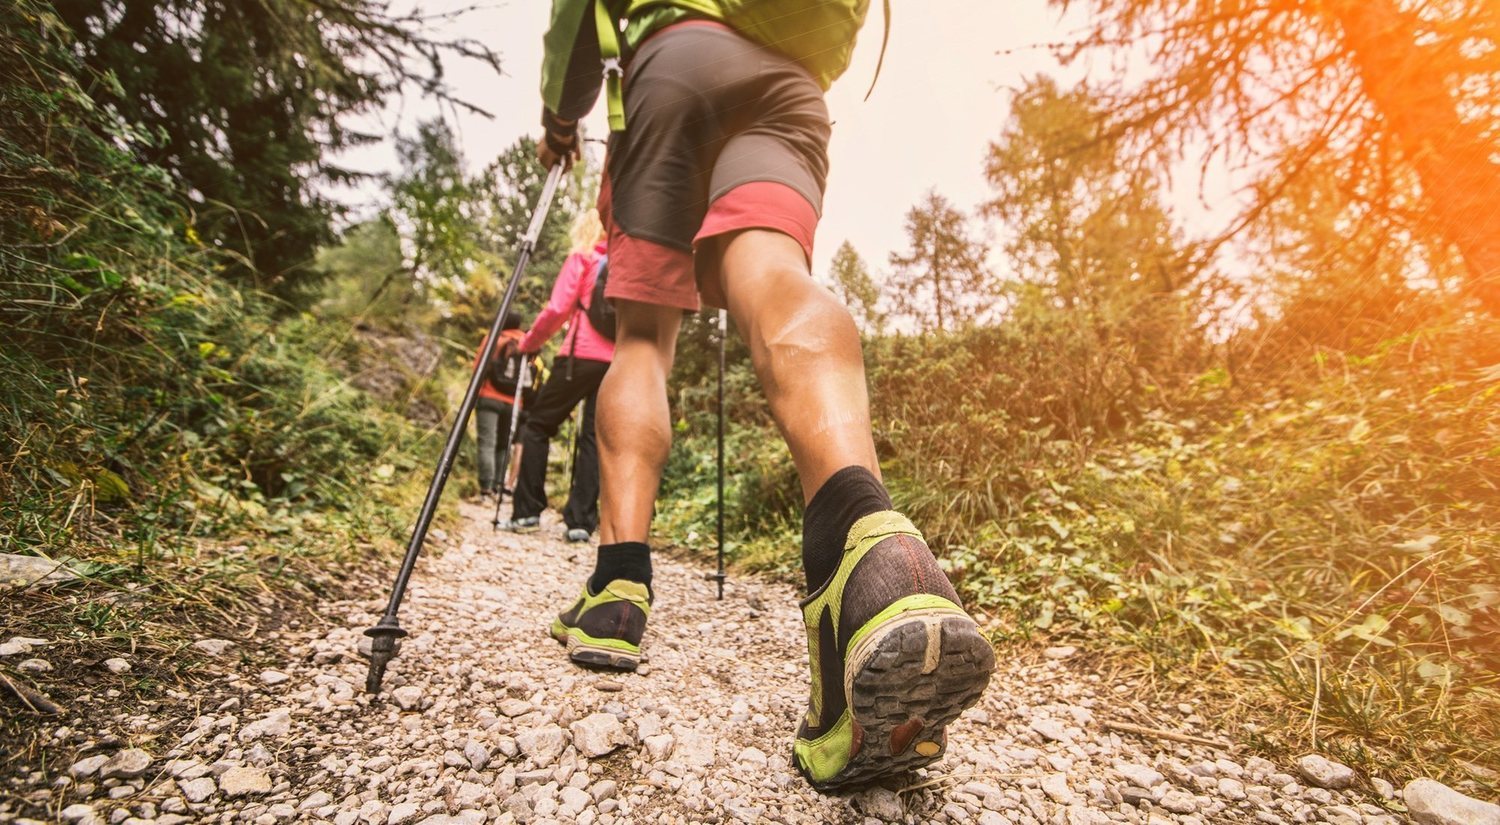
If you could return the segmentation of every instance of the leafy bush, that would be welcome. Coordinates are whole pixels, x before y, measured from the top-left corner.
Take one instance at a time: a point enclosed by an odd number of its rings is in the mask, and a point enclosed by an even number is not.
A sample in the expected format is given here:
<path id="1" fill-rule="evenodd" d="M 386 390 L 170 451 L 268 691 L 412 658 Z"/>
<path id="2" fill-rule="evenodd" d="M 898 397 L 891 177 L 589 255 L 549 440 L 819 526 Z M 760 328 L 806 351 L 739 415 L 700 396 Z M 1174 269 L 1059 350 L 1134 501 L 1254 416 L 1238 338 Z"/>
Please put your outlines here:
<path id="1" fill-rule="evenodd" d="M 156 140 L 98 104 L 90 92 L 111 78 L 90 74 L 73 56 L 67 31 L 42 3 L 9 5 L 0 42 L 0 289 L 0 444 L 0 528 L 6 552 L 75 557 L 79 571 L 122 570 L 167 589 L 180 588 L 182 571 L 261 574 L 289 569 L 312 577 L 321 565 L 289 565 L 289 557 L 365 547 L 399 524 L 384 506 L 397 495 L 367 495 L 370 488 L 392 487 L 415 436 L 401 419 L 374 405 L 328 366 L 345 333 L 291 313 L 269 296 L 233 286 L 219 275 L 226 258 L 201 242 L 164 173 L 136 161 L 139 147 Z M 232 537 L 234 552 L 215 550 Z"/>
<path id="2" fill-rule="evenodd" d="M 1234 371 L 1207 359 L 1193 372 L 1146 375 L 1129 348 L 1107 349 L 1070 327 L 1032 318 L 949 336 L 877 339 L 866 343 L 878 447 L 892 495 L 922 528 L 973 609 L 992 615 L 997 635 L 1025 639 L 1038 632 L 1142 651 L 1167 683 L 1212 679 L 1275 724 L 1259 736 L 1268 747 L 1305 748 L 1310 740 L 1368 765 L 1428 764 L 1437 772 L 1463 773 L 1466 765 L 1494 766 L 1500 733 L 1500 665 L 1493 642 L 1500 628 L 1500 384 L 1500 321 L 1457 312 L 1347 354 L 1289 337 L 1277 359 L 1244 360 Z M 796 574 L 800 509 L 795 476 L 774 429 L 751 412 L 731 428 L 729 526 L 731 555 L 744 567 Z M 702 385 L 681 388 L 676 396 L 691 422 L 670 466 L 661 526 L 675 537 L 697 534 L 699 547 L 712 547 L 712 424 Z M 748 404 L 749 374 L 731 371 L 731 396 Z M 1262 329 L 1243 332 L 1251 346 Z"/>

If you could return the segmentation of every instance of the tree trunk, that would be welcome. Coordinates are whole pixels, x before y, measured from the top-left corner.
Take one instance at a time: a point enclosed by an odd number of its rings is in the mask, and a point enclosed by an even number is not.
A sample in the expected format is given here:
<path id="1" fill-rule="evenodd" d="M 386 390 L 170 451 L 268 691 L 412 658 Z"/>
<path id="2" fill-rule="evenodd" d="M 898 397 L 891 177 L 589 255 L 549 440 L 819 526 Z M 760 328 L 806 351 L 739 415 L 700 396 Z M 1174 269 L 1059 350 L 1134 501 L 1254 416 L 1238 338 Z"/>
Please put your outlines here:
<path id="1" fill-rule="evenodd" d="M 1446 84 L 1446 72 L 1418 47 L 1416 27 L 1394 0 L 1340 0 L 1327 6 L 1343 31 L 1343 39 L 1368 99 L 1417 172 L 1435 226 L 1444 239 L 1455 245 L 1465 262 L 1470 290 L 1490 313 L 1500 315 L 1500 165 L 1491 158 L 1500 149 L 1486 139 L 1478 123 L 1464 121 L 1458 114 L 1457 103 Z"/>

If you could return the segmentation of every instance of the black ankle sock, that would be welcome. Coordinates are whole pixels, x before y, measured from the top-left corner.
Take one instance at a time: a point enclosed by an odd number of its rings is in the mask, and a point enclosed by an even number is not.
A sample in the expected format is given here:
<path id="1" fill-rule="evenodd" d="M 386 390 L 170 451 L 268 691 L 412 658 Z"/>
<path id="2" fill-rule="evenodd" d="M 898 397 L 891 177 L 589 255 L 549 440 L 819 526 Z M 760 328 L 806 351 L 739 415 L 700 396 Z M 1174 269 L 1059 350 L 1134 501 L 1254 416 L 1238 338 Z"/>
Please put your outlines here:
<path id="1" fill-rule="evenodd" d="M 588 582 L 589 591 L 596 595 L 613 580 L 623 579 L 640 583 L 649 587 L 652 579 L 652 571 L 649 545 L 643 542 L 624 542 L 599 546 L 596 558 L 596 567 Z"/>
<path id="2" fill-rule="evenodd" d="M 850 528 L 861 518 L 872 513 L 890 509 L 893 503 L 883 485 L 868 469 L 856 465 L 842 469 L 829 478 L 815 494 L 805 510 L 804 518 L 802 552 L 808 592 L 813 593 L 826 582 L 837 569 Z"/>

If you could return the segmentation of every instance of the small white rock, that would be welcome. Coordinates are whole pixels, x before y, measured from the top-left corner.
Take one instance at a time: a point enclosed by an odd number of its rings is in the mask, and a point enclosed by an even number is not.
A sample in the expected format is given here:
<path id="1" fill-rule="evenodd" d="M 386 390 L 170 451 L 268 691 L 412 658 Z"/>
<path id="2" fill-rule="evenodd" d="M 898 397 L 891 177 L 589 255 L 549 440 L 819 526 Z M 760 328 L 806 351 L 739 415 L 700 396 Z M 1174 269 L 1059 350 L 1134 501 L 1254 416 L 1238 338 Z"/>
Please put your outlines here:
<path id="1" fill-rule="evenodd" d="M 1425 778 L 1411 780 L 1403 789 L 1402 797 L 1414 822 L 1420 825 L 1500 825 L 1500 806 L 1467 796 L 1437 781 Z"/>
<path id="2" fill-rule="evenodd" d="M 320 790 L 315 792 L 302 801 L 298 806 L 298 811 L 310 811 L 318 809 L 331 804 L 332 798 L 329 793 Z"/>
<path id="3" fill-rule="evenodd" d="M 1068 785 L 1066 776 L 1061 773 L 1052 773 L 1041 779 L 1040 785 L 1044 793 L 1054 802 L 1060 805 L 1071 805 L 1078 800 Z"/>
<path id="4" fill-rule="evenodd" d="M 94 809 L 89 805 L 81 803 L 77 803 L 64 808 L 59 814 L 62 820 L 69 823 L 78 822 L 93 818 L 95 815 Z"/>
<path id="5" fill-rule="evenodd" d="M 290 708 L 280 708 L 267 714 L 260 719 L 246 725 L 239 731 L 238 738 L 243 742 L 250 742 L 263 737 L 279 738 L 288 735 L 291 729 Z"/>
<path id="6" fill-rule="evenodd" d="M 103 665 L 112 673 L 117 674 L 124 674 L 130 672 L 131 668 L 130 664 L 126 659 L 118 657 L 115 657 L 104 660 Z"/>
<path id="7" fill-rule="evenodd" d="M 1132 763 L 1117 763 L 1114 770 L 1130 784 L 1148 790 L 1166 781 L 1164 776 L 1158 771 L 1150 767 Z"/>
<path id="8" fill-rule="evenodd" d="M 471 767 L 477 771 L 483 771 L 490 761 L 491 756 L 488 748 L 478 742 L 471 739 L 465 745 L 463 754 Z"/>
<path id="9" fill-rule="evenodd" d="M 586 757 L 593 758 L 605 755 L 622 745 L 629 744 L 631 739 L 615 714 L 599 712 L 574 722 L 569 727 L 575 747 Z"/>
<path id="10" fill-rule="evenodd" d="M 1160 806 L 1171 812 L 1179 814 L 1187 814 L 1194 813 L 1197 809 L 1197 803 L 1193 796 L 1183 791 L 1173 789 L 1164 794 L 1160 800 Z"/>
<path id="11" fill-rule="evenodd" d="M 1331 790 L 1340 790 L 1352 786 L 1356 777 L 1352 769 L 1342 764 L 1328 759 L 1318 754 L 1308 754 L 1300 757 L 1297 764 L 1300 775 L 1311 785 Z"/>
<path id="12" fill-rule="evenodd" d="M 663 762 L 670 757 L 674 748 L 674 737 L 668 733 L 662 733 L 647 737 L 642 741 L 651 762 Z"/>
<path id="13" fill-rule="evenodd" d="M 571 818 L 576 818 L 592 801 L 590 795 L 583 790 L 571 787 L 567 787 L 561 790 L 559 812 Z"/>
<path id="14" fill-rule="evenodd" d="M 259 674 L 259 678 L 262 683 L 268 686 L 278 685 L 287 682 L 290 677 L 285 673 L 279 671 L 267 669 L 263 671 Z"/>
<path id="15" fill-rule="evenodd" d="M 1029 725 L 1030 729 L 1049 741 L 1068 743 L 1072 738 L 1068 733 L 1063 724 L 1055 720 L 1047 718 L 1035 718 Z"/>
<path id="16" fill-rule="evenodd" d="M 106 761 L 100 768 L 101 777 L 106 779 L 111 778 L 131 779 L 139 777 L 145 773 L 152 761 L 150 754 L 143 750 L 135 748 L 131 748 L 120 751 Z"/>
<path id="17" fill-rule="evenodd" d="M 222 656 L 230 649 L 234 646 L 234 643 L 228 640 L 209 638 L 194 641 L 192 647 L 200 652 L 212 657 L 218 657 Z"/>
<path id="18" fill-rule="evenodd" d="M 21 655 L 31 652 L 32 646 L 16 638 L 0 643 L 0 657 L 7 657 Z"/>
<path id="19" fill-rule="evenodd" d="M 39 673 L 52 671 L 53 667 L 47 660 L 39 658 L 30 658 L 22 661 L 17 665 L 18 669 L 25 672 Z"/>
<path id="20" fill-rule="evenodd" d="M 178 780 L 178 786 L 183 795 L 190 803 L 200 803 L 212 796 L 218 788 L 212 778 L 204 776 L 190 780 Z"/>
<path id="21" fill-rule="evenodd" d="M 549 766 L 560 756 L 566 745 L 566 732 L 556 725 L 547 725 L 542 727 L 519 732 L 515 737 L 521 752 L 533 760 L 538 767 L 545 767 Z"/>
<path id="22" fill-rule="evenodd" d="M 236 766 L 228 769 L 219 778 L 219 789 L 226 796 L 232 798 L 249 795 L 267 793 L 273 788 L 269 774 L 263 769 L 250 767 Z"/>
<path id="23" fill-rule="evenodd" d="M 414 685 L 406 685 L 393 690 L 391 696 L 401 710 L 406 711 L 416 711 L 422 709 L 425 697 L 421 688 Z"/>
<path id="24" fill-rule="evenodd" d="M 402 802 L 391 807 L 386 825 L 402 825 L 413 820 L 420 812 L 420 808 L 416 802 Z"/>
<path id="25" fill-rule="evenodd" d="M 68 773 L 76 779 L 82 779 L 94 775 L 107 762 L 109 757 L 101 754 L 85 757 L 72 764 Z"/>

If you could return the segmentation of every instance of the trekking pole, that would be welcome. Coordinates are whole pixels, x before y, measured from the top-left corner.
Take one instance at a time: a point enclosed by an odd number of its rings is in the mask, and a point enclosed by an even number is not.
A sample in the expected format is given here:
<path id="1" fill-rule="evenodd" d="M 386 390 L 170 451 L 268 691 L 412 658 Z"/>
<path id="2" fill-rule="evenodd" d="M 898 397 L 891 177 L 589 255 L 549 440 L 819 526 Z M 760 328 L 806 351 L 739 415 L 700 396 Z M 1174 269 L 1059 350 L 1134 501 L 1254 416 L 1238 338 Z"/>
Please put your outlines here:
<path id="1" fill-rule="evenodd" d="M 498 530 L 501 522 L 500 516 L 504 498 L 505 486 L 511 454 L 513 451 L 523 399 L 529 376 L 529 359 L 521 354 L 522 359 L 513 401 L 508 433 L 497 471 L 498 485 L 495 510 L 492 525 L 493 529 Z"/>
<path id="2" fill-rule="evenodd" d="M 718 601 L 723 599 L 725 578 L 724 553 L 724 499 L 725 477 L 725 424 L 724 393 L 727 327 L 727 311 L 720 308 L 718 317 L 719 331 L 717 429 L 717 571 L 714 578 L 717 583 Z"/>
<path id="3" fill-rule="evenodd" d="M 479 358 L 439 460 L 411 535 L 384 614 L 376 625 L 363 632 L 372 639 L 370 661 L 366 687 L 369 693 L 378 693 L 388 664 L 396 654 L 397 642 L 408 633 L 399 626 L 397 615 L 407 586 L 462 440 L 482 382 L 487 358 Z M 484 353 L 492 352 L 517 291 L 521 278 L 534 250 L 563 173 L 563 164 L 557 163 L 549 172 L 526 233 L 521 242 L 514 269 L 500 305 L 480 351 Z"/>
<path id="4" fill-rule="evenodd" d="M 580 435 L 581 425 L 584 415 L 583 407 L 587 402 L 586 398 L 576 409 L 570 440 L 570 464 L 568 489 L 571 493 L 576 477 L 576 469 L 580 446 Z"/>

